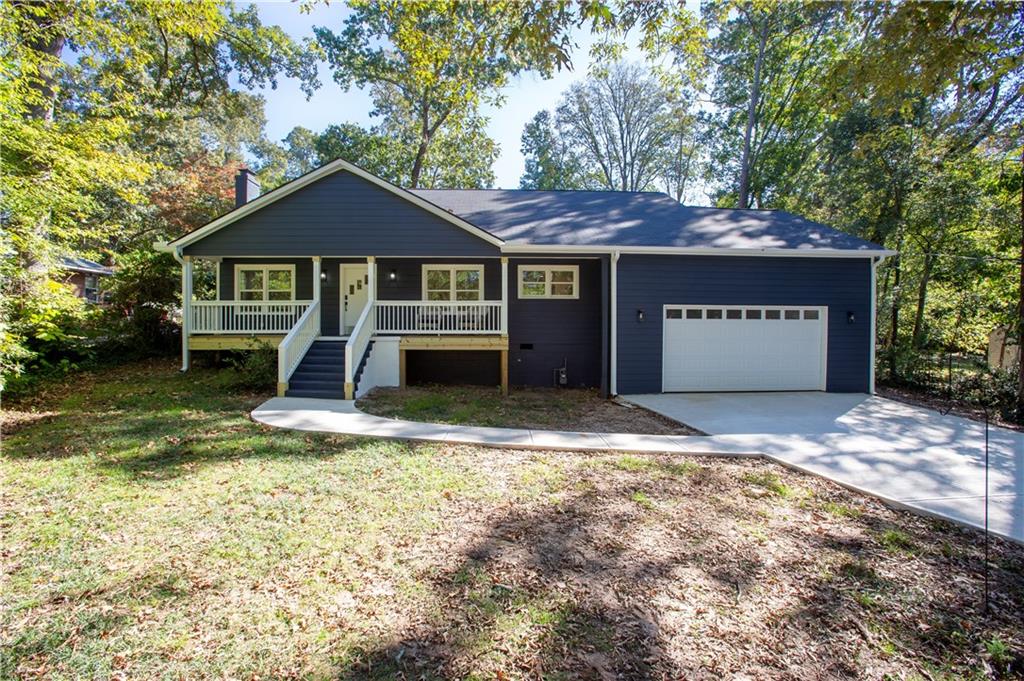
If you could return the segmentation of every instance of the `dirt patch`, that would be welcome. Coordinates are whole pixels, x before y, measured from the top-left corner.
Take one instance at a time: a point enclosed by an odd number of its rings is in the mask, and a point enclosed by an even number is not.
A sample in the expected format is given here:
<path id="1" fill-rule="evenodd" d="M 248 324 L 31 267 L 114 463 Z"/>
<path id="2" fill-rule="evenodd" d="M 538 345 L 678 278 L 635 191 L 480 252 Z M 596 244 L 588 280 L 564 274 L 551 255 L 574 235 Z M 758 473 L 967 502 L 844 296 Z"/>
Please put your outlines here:
<path id="1" fill-rule="evenodd" d="M 357 407 L 368 413 L 385 417 L 437 423 L 478 426 L 616 433 L 681 435 L 704 435 L 700 431 L 640 407 L 602 398 L 597 390 L 539 388 L 514 388 L 507 397 L 502 397 L 495 388 L 433 385 L 423 387 L 391 388 L 376 388 L 357 402 Z"/>
<path id="2" fill-rule="evenodd" d="M 879 396 L 913 405 L 927 408 L 944 413 L 950 413 L 956 416 L 983 423 L 985 419 L 985 411 L 980 407 L 960 402 L 952 402 L 947 399 L 929 393 L 908 388 L 878 385 L 875 391 Z M 991 425 L 1018 431 L 1024 432 L 1024 425 L 1006 420 L 995 410 L 991 410 L 989 414 L 989 421 Z"/>
<path id="3" fill-rule="evenodd" d="M 430 538 L 431 552 L 420 578 L 432 594 L 430 609 L 444 616 L 408 612 L 414 623 L 379 647 L 363 651 L 354 677 L 463 678 L 709 679 L 716 678 L 815 679 L 832 678 L 972 678 L 985 667 L 993 677 L 1014 678 L 1024 670 L 1020 608 L 1024 606 L 1022 548 L 997 541 L 991 575 L 995 588 L 985 637 L 976 635 L 982 616 L 981 544 L 977 533 L 891 510 L 877 501 L 766 462 L 626 456 L 588 459 L 575 454 L 560 455 L 556 465 L 547 457 L 502 450 L 480 464 L 497 486 L 515 485 L 524 468 L 547 470 L 547 486 L 540 498 L 493 506 L 460 499 L 453 523 Z"/>

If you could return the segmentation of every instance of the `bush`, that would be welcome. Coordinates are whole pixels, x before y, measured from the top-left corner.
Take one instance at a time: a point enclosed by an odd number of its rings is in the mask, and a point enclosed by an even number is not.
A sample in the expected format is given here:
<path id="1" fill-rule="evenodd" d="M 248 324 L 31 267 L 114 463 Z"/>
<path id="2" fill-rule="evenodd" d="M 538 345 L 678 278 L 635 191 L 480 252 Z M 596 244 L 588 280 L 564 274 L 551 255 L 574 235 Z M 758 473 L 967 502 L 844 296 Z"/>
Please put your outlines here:
<path id="1" fill-rule="evenodd" d="M 119 257 L 116 273 L 104 284 L 109 295 L 110 305 L 94 332 L 105 356 L 135 359 L 176 354 L 180 346 L 180 325 L 173 319 L 180 293 L 180 272 L 177 264 L 170 255 L 146 249 L 126 253 Z"/>
<path id="2" fill-rule="evenodd" d="M 272 389 L 276 387 L 278 374 L 278 357 L 276 348 L 265 342 L 255 342 L 253 350 L 238 352 L 228 356 L 226 360 L 232 370 L 234 375 L 230 383 L 235 388 L 246 390 L 261 390 Z"/>
<path id="3" fill-rule="evenodd" d="M 4 319 L 0 334 L 0 368 L 2 372 L 0 387 L 9 395 L 25 394 L 40 380 L 64 375 L 93 359 L 96 350 L 87 330 L 97 315 L 96 310 L 72 294 L 68 287 L 56 281 L 41 279 L 30 283 L 19 295 L 6 298 L 3 310 Z"/>
<path id="4" fill-rule="evenodd" d="M 1004 419 L 1011 420 L 1015 419 L 1018 379 L 1015 371 L 995 369 L 972 375 L 962 375 L 954 377 L 952 393 L 954 398 L 975 405 L 988 407 L 997 411 Z"/>

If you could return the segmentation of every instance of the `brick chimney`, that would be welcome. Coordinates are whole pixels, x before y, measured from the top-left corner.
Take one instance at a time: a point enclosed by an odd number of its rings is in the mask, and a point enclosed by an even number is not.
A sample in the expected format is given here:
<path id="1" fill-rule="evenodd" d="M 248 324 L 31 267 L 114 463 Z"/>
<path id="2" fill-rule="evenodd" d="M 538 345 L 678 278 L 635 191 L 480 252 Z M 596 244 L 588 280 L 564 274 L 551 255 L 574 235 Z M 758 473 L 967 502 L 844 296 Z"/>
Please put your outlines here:
<path id="1" fill-rule="evenodd" d="M 260 193 L 260 184 L 255 174 L 247 168 L 241 168 L 235 178 L 235 206 L 237 208 L 259 197 Z"/>

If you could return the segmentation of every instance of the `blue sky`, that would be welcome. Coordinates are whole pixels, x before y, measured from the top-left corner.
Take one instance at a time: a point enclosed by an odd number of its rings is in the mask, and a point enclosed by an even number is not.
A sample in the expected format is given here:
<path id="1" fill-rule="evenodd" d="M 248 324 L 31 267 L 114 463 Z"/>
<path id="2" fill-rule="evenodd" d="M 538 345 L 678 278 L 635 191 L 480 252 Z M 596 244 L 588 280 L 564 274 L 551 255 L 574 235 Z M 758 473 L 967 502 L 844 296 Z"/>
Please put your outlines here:
<path id="1" fill-rule="evenodd" d="M 588 52 L 592 40 L 586 32 L 577 33 L 578 48 L 573 56 L 575 70 L 558 73 L 551 79 L 545 80 L 534 74 L 520 76 L 504 90 L 505 102 L 499 107 L 486 107 L 483 112 L 490 118 L 489 135 L 500 144 L 501 154 L 494 167 L 496 188 L 517 188 L 524 164 L 520 150 L 520 137 L 524 126 L 540 109 L 553 109 L 566 89 L 574 82 L 585 77 L 589 65 Z M 331 124 L 349 121 L 366 125 L 373 123 L 369 115 L 372 105 L 368 96 L 360 90 L 342 91 L 333 80 L 328 64 L 320 64 L 321 87 L 308 102 L 295 81 L 280 79 L 276 90 L 258 90 L 266 99 L 267 134 L 270 139 L 280 141 L 296 126 L 303 126 L 318 132 Z M 313 37 L 313 26 L 340 27 L 349 9 L 338 1 L 328 5 L 316 5 L 310 13 L 302 14 L 297 4 L 284 2 L 257 2 L 261 18 L 265 24 L 279 25 L 294 38 Z M 642 59 L 640 52 L 632 48 L 626 58 L 636 61 Z"/>

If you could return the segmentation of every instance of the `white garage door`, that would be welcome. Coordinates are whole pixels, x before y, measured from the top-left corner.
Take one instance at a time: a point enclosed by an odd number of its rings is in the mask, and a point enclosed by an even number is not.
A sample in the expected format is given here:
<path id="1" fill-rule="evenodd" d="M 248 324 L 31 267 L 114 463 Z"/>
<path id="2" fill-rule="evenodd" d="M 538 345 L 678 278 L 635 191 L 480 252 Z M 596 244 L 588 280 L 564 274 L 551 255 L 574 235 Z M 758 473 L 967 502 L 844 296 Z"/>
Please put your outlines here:
<path id="1" fill-rule="evenodd" d="M 767 306 L 701 306 L 686 305 L 664 307 L 663 391 L 735 391 L 824 390 L 827 329 L 827 307 Z"/>

